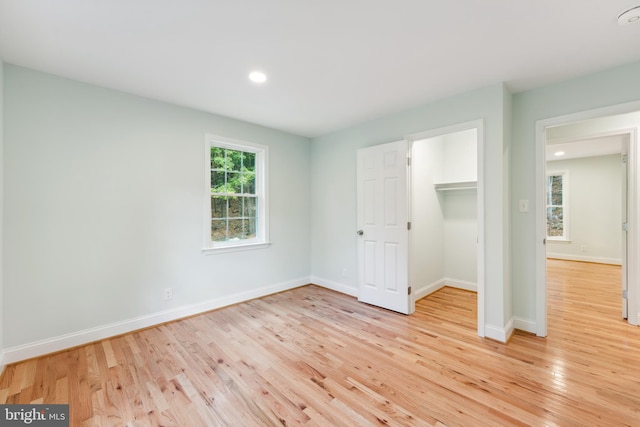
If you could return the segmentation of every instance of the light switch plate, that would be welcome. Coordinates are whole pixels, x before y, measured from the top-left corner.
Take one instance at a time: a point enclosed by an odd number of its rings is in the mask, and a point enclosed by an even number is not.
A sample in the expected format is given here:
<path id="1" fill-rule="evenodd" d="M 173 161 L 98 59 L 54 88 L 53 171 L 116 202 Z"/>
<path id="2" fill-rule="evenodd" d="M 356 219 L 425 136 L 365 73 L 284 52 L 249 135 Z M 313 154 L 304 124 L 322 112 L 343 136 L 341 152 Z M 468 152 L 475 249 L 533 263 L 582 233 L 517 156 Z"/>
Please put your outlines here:
<path id="1" fill-rule="evenodd" d="M 520 200 L 519 203 L 519 212 L 524 213 L 529 212 L 529 200 Z"/>

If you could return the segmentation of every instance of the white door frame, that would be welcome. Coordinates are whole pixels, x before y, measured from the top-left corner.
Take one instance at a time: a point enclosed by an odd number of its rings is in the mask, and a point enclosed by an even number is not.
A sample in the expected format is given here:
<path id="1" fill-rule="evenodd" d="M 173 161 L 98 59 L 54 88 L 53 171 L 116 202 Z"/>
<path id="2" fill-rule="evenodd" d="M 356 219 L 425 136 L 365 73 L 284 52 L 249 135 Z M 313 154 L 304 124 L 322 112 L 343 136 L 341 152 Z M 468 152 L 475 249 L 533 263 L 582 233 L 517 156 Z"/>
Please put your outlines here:
<path id="1" fill-rule="evenodd" d="M 477 239 L 477 320 L 478 336 L 485 337 L 485 219 L 484 162 L 484 119 L 476 120 L 412 134 L 405 136 L 405 139 L 409 141 L 409 153 L 412 154 L 413 142 L 420 140 L 433 138 L 449 134 L 473 129 L 477 129 L 477 230 L 478 234 Z M 408 199 L 411 200 L 411 194 Z"/>
<path id="2" fill-rule="evenodd" d="M 634 145 L 637 145 L 637 139 L 636 130 L 634 129 L 630 132 L 622 134 L 625 135 L 622 151 L 622 155 L 624 159 L 620 164 L 621 174 L 622 198 L 622 216 L 621 221 L 628 225 L 629 221 L 629 185 L 630 165 L 629 165 L 631 141 L 634 140 Z M 622 292 L 628 292 L 628 263 L 629 259 L 628 254 L 628 233 L 623 226 L 622 235 Z M 621 301 L 622 306 L 621 313 L 622 317 L 628 320 L 628 295 L 626 299 L 623 294 Z"/>
<path id="3" fill-rule="evenodd" d="M 546 157 L 545 150 L 546 140 L 545 131 L 547 127 L 569 124 L 574 122 L 640 111 L 640 102 L 628 103 L 570 114 L 536 121 L 535 139 L 536 177 L 535 185 L 536 189 L 536 308 L 536 335 L 543 337 L 547 335 L 547 305 L 546 266 L 546 210 L 545 195 Z M 636 325 L 640 322 L 638 298 L 640 292 L 638 288 L 639 270 L 638 260 L 640 239 L 640 211 L 638 189 L 638 180 L 640 176 L 640 162 L 635 129 L 621 129 L 618 134 L 629 134 L 628 198 L 627 199 L 629 232 L 627 236 L 627 274 L 629 323 Z"/>

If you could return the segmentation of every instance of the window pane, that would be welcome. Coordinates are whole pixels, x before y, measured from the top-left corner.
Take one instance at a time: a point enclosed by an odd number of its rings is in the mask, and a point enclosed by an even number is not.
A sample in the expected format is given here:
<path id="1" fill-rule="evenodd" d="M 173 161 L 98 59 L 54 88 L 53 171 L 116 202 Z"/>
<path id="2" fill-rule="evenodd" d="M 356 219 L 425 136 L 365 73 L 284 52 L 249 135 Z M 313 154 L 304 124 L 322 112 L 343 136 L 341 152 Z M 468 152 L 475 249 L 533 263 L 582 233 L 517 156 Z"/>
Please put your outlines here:
<path id="1" fill-rule="evenodd" d="M 563 203 L 563 194 L 562 189 L 563 191 L 562 181 L 563 177 L 561 175 L 551 176 L 551 191 L 552 195 L 551 200 L 551 204 L 557 206 L 561 206 Z"/>
<path id="2" fill-rule="evenodd" d="M 256 226 L 257 222 L 256 218 L 253 218 L 249 219 L 245 219 L 244 222 L 244 226 L 245 238 L 250 239 L 256 238 Z"/>
<path id="3" fill-rule="evenodd" d="M 564 234 L 563 209 L 562 207 L 548 207 L 547 210 L 547 235 L 550 237 L 562 237 Z"/>
<path id="4" fill-rule="evenodd" d="M 211 241 L 223 241 L 227 240 L 227 224 L 226 220 L 212 220 L 211 231 Z"/>
<path id="5" fill-rule="evenodd" d="M 244 173 L 242 177 L 243 186 L 241 191 L 245 194 L 255 194 L 255 173 Z"/>
<path id="6" fill-rule="evenodd" d="M 223 196 L 211 196 L 211 215 L 212 219 L 221 219 L 227 217 L 227 198 Z"/>
<path id="7" fill-rule="evenodd" d="M 225 192 L 225 174 L 224 172 L 216 171 L 212 171 L 211 174 L 211 185 L 212 191 L 217 192 Z"/>
<path id="8" fill-rule="evenodd" d="M 235 219 L 233 220 L 229 220 L 229 240 L 235 240 L 244 238 L 244 220 L 240 219 Z"/>
<path id="9" fill-rule="evenodd" d="M 241 171 L 242 165 L 242 158 L 244 153 L 242 151 L 232 150 L 226 150 L 227 154 L 227 170 L 232 171 Z"/>
<path id="10" fill-rule="evenodd" d="M 243 162 L 243 166 L 242 170 L 246 172 L 255 172 L 255 164 L 256 154 L 254 153 L 245 152 L 244 155 Z"/>
<path id="11" fill-rule="evenodd" d="M 256 217 L 257 199 L 256 197 L 245 197 L 244 200 L 245 205 L 244 208 L 244 215 L 245 217 L 254 218 Z"/>
<path id="12" fill-rule="evenodd" d="M 231 218 L 237 218 L 242 217 L 242 198 L 236 197 L 231 197 L 227 200 L 229 201 L 228 208 L 228 217 Z"/>
<path id="13" fill-rule="evenodd" d="M 233 194 L 240 194 L 242 190 L 241 174 L 237 172 L 227 172 L 226 176 L 227 182 L 226 192 Z"/>
<path id="14" fill-rule="evenodd" d="M 217 147 L 211 147 L 211 169 L 224 169 L 225 161 L 225 150 L 221 148 Z"/>

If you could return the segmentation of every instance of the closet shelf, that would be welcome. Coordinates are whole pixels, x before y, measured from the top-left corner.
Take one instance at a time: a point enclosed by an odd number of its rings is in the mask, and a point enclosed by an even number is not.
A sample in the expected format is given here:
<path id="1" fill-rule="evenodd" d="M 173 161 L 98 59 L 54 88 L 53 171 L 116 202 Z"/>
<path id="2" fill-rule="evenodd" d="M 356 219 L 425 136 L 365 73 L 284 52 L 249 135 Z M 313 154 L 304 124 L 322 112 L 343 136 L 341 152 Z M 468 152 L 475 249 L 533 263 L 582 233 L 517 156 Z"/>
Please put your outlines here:
<path id="1" fill-rule="evenodd" d="M 458 182 L 434 183 L 434 188 L 438 191 L 456 190 L 473 189 L 477 189 L 477 181 L 462 181 Z"/>

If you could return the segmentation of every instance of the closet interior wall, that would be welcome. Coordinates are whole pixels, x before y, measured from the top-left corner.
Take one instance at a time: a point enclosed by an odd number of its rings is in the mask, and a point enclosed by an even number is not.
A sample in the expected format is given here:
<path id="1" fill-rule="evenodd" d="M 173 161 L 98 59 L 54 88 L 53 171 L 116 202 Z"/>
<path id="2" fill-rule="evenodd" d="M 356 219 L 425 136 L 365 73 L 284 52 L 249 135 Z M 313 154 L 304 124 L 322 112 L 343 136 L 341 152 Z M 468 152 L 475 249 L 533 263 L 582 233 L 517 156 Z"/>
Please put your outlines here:
<path id="1" fill-rule="evenodd" d="M 416 299 L 421 298 L 445 286 L 450 286 L 477 291 L 477 129 L 469 130 L 412 142 L 412 173 L 411 192 L 412 229 L 410 251 L 410 282 L 416 291 Z"/>

